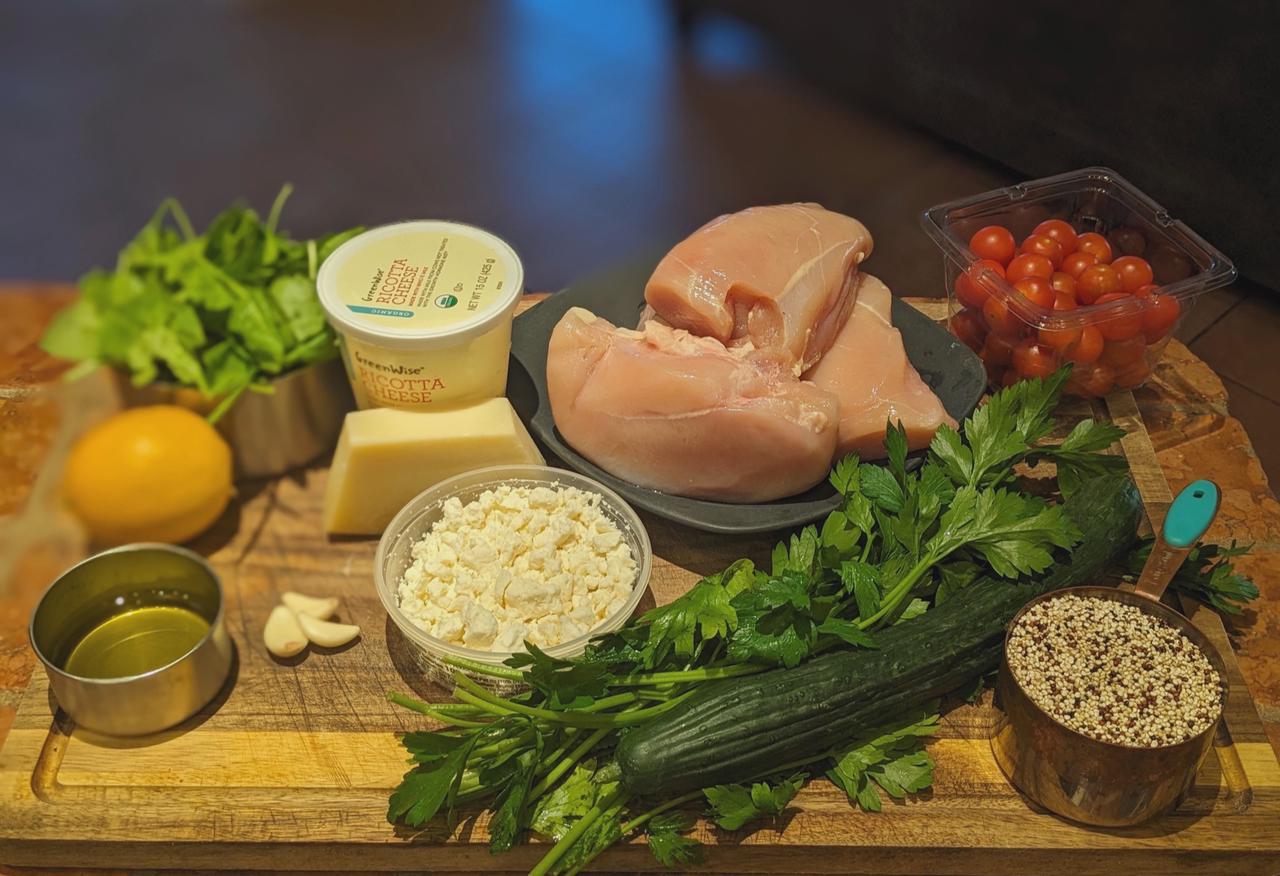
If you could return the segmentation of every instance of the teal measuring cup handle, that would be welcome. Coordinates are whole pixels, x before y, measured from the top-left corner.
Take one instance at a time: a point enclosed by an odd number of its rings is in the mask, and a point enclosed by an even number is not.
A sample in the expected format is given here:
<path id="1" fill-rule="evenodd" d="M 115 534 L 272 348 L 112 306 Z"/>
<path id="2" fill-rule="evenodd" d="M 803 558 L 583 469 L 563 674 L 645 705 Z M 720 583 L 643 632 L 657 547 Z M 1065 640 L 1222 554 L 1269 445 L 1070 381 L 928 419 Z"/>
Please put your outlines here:
<path id="1" fill-rule="evenodd" d="M 1212 523 L 1219 506 L 1219 489 L 1212 481 L 1197 480 L 1181 491 L 1169 507 L 1162 525 L 1135 588 L 1137 594 L 1159 601 L 1177 570 L 1183 563 L 1190 550 Z"/>
<path id="2" fill-rule="evenodd" d="M 1162 530 L 1163 541 L 1173 548 L 1190 548 L 1201 538 L 1212 522 L 1218 510 L 1221 492 L 1213 481 L 1201 479 L 1192 483 L 1180 492 L 1168 509 Z"/>

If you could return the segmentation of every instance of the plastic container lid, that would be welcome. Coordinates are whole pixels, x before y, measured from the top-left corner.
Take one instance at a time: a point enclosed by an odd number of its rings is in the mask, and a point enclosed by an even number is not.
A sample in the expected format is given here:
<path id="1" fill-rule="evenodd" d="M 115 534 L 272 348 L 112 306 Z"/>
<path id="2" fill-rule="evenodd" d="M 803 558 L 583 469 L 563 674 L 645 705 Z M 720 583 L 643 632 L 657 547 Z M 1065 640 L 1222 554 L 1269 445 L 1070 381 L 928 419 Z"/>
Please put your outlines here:
<path id="1" fill-rule="evenodd" d="M 515 251 L 503 239 L 473 225 L 441 220 L 403 222 L 371 229 L 341 244 L 323 263 L 317 277 L 318 295 L 332 326 L 339 332 L 377 346 L 401 349 L 427 349 L 452 346 L 488 332 L 512 314 L 523 288 L 523 267 Z"/>

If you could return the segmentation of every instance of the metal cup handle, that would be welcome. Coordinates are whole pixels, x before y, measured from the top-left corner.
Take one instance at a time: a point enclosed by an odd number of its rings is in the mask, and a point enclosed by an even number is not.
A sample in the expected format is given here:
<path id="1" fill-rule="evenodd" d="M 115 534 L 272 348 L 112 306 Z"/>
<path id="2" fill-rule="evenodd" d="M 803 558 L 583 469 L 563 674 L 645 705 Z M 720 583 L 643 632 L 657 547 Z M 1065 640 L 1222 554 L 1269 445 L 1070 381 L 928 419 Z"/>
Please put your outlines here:
<path id="1" fill-rule="evenodd" d="M 1180 492 L 1169 508 L 1135 588 L 1136 593 L 1158 602 L 1162 597 L 1168 585 L 1194 545 L 1201 538 L 1216 516 L 1220 502 L 1220 490 L 1214 482 L 1207 480 L 1197 480 Z"/>

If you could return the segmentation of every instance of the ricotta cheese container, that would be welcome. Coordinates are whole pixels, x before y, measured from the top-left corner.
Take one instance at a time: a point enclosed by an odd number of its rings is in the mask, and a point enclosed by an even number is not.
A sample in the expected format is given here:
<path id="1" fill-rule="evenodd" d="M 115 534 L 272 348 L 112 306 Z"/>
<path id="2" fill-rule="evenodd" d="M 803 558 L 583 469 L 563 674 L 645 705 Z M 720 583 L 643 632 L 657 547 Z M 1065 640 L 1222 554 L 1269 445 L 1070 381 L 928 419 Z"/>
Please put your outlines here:
<path id="1" fill-rule="evenodd" d="M 371 229 L 342 244 L 322 264 L 317 279 L 319 298 L 340 340 L 344 363 L 358 407 L 430 410 L 498 397 L 505 393 L 512 319 L 523 287 L 523 267 L 513 248 L 495 235 L 474 226 L 448 221 L 410 221 Z"/>

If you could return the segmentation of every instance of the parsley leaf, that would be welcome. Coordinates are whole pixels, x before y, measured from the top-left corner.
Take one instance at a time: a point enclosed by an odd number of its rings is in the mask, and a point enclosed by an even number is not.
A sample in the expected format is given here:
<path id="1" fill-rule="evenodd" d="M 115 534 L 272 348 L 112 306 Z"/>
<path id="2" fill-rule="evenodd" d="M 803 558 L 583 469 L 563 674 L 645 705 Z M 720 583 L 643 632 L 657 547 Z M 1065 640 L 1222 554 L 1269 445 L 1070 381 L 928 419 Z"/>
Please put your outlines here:
<path id="1" fill-rule="evenodd" d="M 888 725 L 875 730 L 834 756 L 834 766 L 826 773 L 832 782 L 845 791 L 850 800 L 866 811 L 881 811 L 882 803 L 878 788 L 898 800 L 932 785 L 933 760 L 923 748 L 922 738 L 936 734 L 938 727 L 938 715 L 930 715 L 903 726 Z"/>
<path id="2" fill-rule="evenodd" d="M 864 463 L 859 468 L 859 478 L 862 493 L 876 507 L 884 511 L 895 514 L 901 510 L 905 497 L 903 487 L 889 470 L 879 465 Z"/>
<path id="3" fill-rule="evenodd" d="M 750 822 L 764 817 L 780 815 L 803 785 L 808 775 L 804 773 L 799 773 L 773 784 L 758 781 L 749 787 L 741 784 L 719 785 L 702 789 L 703 793 L 711 807 L 710 816 L 719 827 L 726 830 L 737 830 Z"/>
<path id="4" fill-rule="evenodd" d="M 727 637 L 738 623 L 737 613 L 731 603 L 732 597 L 723 582 L 725 576 L 723 572 L 703 579 L 687 592 L 669 604 L 652 609 L 640 619 L 649 625 L 645 667 L 652 668 L 661 664 L 671 653 L 684 658 L 693 657 L 698 644 Z"/>
<path id="5" fill-rule="evenodd" d="M 588 759 L 582 762 L 556 787 L 537 801 L 530 823 L 533 830 L 557 841 L 561 839 L 578 820 L 591 811 L 595 804 L 611 796 L 618 786 L 618 773 L 616 765 L 608 764 L 598 769 L 594 760 Z"/>
<path id="6" fill-rule="evenodd" d="M 1234 539 L 1229 546 L 1207 543 L 1199 544 L 1192 548 L 1187 557 L 1170 582 L 1171 588 L 1208 604 L 1216 610 L 1225 614 L 1240 614 L 1249 603 L 1258 598 L 1259 590 L 1253 581 L 1237 572 L 1230 560 L 1248 554 L 1253 545 L 1239 545 Z M 1145 564 L 1154 540 L 1148 537 L 1134 549 L 1127 561 L 1129 579 L 1136 579 Z"/>
<path id="7" fill-rule="evenodd" d="M 868 618 L 880 609 L 882 595 L 879 576 L 877 568 L 865 562 L 847 561 L 840 566 L 840 576 L 846 592 L 852 592 L 855 597 L 859 617 Z"/>
<path id="8" fill-rule="evenodd" d="M 817 640 L 818 630 L 809 612 L 809 593 L 804 579 L 794 572 L 784 572 L 783 576 L 769 578 L 765 585 L 742 592 L 732 600 L 738 619 L 738 626 L 729 642 L 728 654 L 731 659 L 742 662 L 759 662 L 785 666 L 795 666 L 812 652 Z"/>
<path id="9" fill-rule="evenodd" d="M 997 574 L 1010 578 L 1044 570 L 1053 562 L 1049 546 L 1068 548 L 1080 540 L 1080 531 L 1059 506 L 1049 506 L 1039 499 L 1000 489 L 977 489 L 968 486 L 958 489 L 952 503 L 941 516 L 939 530 L 925 548 L 935 561 L 962 547 L 968 547 L 980 554 Z"/>
<path id="10" fill-rule="evenodd" d="M 527 798 L 542 755 L 542 734 L 535 734 L 535 746 L 518 754 L 512 762 L 514 767 L 505 787 L 496 800 L 493 816 L 488 826 L 490 837 L 490 850 L 495 853 L 508 850 L 516 844 L 522 834 L 525 822 Z"/>
<path id="11" fill-rule="evenodd" d="M 573 709 L 586 707 L 593 699 L 604 696 L 613 677 L 601 663 L 586 661 L 567 661 L 551 657 L 531 642 L 525 642 L 525 652 L 514 652 L 505 662 L 508 666 L 525 670 L 525 678 L 535 689 L 544 694 L 548 703 L 555 709 Z"/>
<path id="12" fill-rule="evenodd" d="M 420 756 L 425 758 L 406 774 L 390 797 L 387 819 L 393 823 L 400 820 L 411 826 L 419 826 L 432 819 L 451 795 L 462 774 L 466 762 L 481 733 L 463 737 L 443 737 L 439 734 L 412 734 L 416 745 L 423 745 L 425 736 L 438 737 L 420 750 L 411 750 L 416 761 Z M 444 739 L 452 740 L 445 744 Z"/>
<path id="13" fill-rule="evenodd" d="M 702 862 L 704 848 L 700 842 L 691 837 L 685 836 L 695 825 L 696 819 L 688 813 L 677 811 L 669 811 L 653 817 L 647 824 L 647 838 L 650 849 L 657 860 L 666 868 L 695 865 Z"/>

